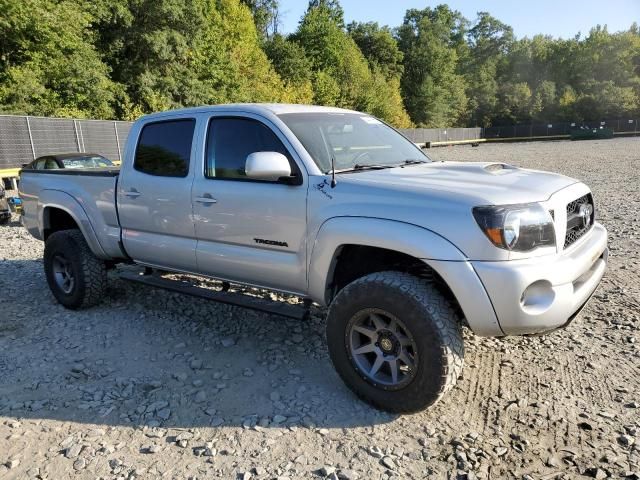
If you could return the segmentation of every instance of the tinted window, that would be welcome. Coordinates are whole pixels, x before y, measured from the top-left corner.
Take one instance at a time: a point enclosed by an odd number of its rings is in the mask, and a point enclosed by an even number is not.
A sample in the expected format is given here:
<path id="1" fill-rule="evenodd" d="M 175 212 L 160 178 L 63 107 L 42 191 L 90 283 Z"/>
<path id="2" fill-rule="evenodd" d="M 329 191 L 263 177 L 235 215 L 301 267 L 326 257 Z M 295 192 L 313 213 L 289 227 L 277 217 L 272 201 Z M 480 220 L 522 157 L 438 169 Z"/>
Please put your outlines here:
<path id="1" fill-rule="evenodd" d="M 43 159 L 39 159 L 33 164 L 33 168 L 39 170 L 44 169 L 46 160 L 46 158 L 41 158 Z"/>
<path id="2" fill-rule="evenodd" d="M 192 143 L 195 124 L 195 120 L 190 119 L 186 120 L 178 120 L 147 124 L 142 130 L 135 155 L 134 168 L 139 171 L 153 175 L 162 176 L 183 177 L 188 174 Z"/>
<path id="3" fill-rule="evenodd" d="M 211 119 L 208 131 L 206 161 L 206 176 L 211 177 L 231 179 L 239 179 L 246 178 L 245 169 L 246 157 L 252 153 L 268 151 L 283 153 L 288 158 L 292 168 L 292 172 L 296 172 L 297 168 L 291 158 L 285 147 L 272 130 L 265 125 L 255 120 L 238 118 Z"/>
<path id="4" fill-rule="evenodd" d="M 59 168 L 58 164 L 54 158 L 47 158 L 44 167 L 46 169 L 57 169 Z"/>

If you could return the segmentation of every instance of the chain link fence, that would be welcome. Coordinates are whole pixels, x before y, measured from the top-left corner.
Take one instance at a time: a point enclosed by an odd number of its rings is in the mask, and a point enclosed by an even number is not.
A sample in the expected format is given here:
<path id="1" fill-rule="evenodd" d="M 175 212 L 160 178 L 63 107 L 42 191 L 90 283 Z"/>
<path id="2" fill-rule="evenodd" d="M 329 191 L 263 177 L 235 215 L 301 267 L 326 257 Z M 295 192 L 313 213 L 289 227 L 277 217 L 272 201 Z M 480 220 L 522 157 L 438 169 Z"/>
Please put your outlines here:
<path id="1" fill-rule="evenodd" d="M 132 123 L 123 121 L 83 120 L 22 116 L 0 115 L 0 170 L 16 168 L 41 155 L 59 153 L 82 152 L 98 153 L 116 162 L 121 161 L 124 147 Z M 574 128 L 611 128 L 616 134 L 640 134 L 640 119 L 610 119 L 596 122 L 569 122 L 491 127 L 430 129 L 418 128 L 401 130 L 409 139 L 418 144 L 459 142 L 486 139 L 527 139 L 531 138 L 568 136 Z"/>

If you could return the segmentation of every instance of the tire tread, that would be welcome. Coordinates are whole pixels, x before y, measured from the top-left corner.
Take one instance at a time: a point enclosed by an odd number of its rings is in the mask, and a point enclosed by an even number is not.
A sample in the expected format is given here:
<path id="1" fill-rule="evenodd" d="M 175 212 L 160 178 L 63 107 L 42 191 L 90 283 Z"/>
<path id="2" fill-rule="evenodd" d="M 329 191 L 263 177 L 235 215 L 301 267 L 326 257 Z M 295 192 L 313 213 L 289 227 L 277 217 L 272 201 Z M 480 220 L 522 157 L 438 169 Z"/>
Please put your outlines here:
<path id="1" fill-rule="evenodd" d="M 454 387 L 463 370 L 464 364 L 464 343 L 461 330 L 461 322 L 455 310 L 450 303 L 436 288 L 433 284 L 426 280 L 404 272 L 394 271 L 384 271 L 367 275 L 355 280 L 338 293 L 329 309 L 329 316 L 344 302 L 348 302 L 353 291 L 375 284 L 397 291 L 412 298 L 428 314 L 436 331 L 439 336 L 440 352 L 442 363 L 441 379 L 436 396 L 428 401 L 428 406 L 440 400 L 444 394 Z M 388 410 L 399 412 L 415 411 L 412 399 L 407 399 L 406 405 L 400 399 L 392 409 L 378 403 L 376 399 L 348 385 L 363 400 L 378 407 Z"/>
<path id="2" fill-rule="evenodd" d="M 54 244 L 57 242 L 67 242 L 73 245 L 76 257 L 79 261 L 81 270 L 81 277 L 76 280 L 83 283 L 77 287 L 83 289 L 82 299 L 79 305 L 64 305 L 70 308 L 87 308 L 97 305 L 102 299 L 107 287 L 107 283 L 106 266 L 104 262 L 96 257 L 89 247 L 81 231 L 75 229 L 70 230 L 63 230 L 52 233 L 47 240 L 47 244 Z"/>

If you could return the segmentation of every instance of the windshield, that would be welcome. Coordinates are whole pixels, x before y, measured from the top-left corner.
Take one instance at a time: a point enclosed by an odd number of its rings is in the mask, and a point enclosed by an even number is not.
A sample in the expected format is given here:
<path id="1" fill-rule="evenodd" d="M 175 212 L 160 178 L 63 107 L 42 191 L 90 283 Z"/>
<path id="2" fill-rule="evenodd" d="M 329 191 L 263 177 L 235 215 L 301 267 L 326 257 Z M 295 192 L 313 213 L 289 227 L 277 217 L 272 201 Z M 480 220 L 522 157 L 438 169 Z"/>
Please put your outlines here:
<path id="1" fill-rule="evenodd" d="M 115 165 L 111 161 L 104 157 L 100 156 L 84 156 L 80 157 L 65 158 L 61 160 L 65 168 L 89 168 L 110 167 Z"/>
<path id="2" fill-rule="evenodd" d="M 364 114 L 350 113 L 292 113 L 278 115 L 282 120 L 298 138 L 323 173 L 331 172 L 331 155 L 335 158 L 335 171 L 356 169 L 368 166 L 395 166 L 413 162 L 426 162 L 431 161 L 420 149 L 400 134 L 375 118 Z"/>

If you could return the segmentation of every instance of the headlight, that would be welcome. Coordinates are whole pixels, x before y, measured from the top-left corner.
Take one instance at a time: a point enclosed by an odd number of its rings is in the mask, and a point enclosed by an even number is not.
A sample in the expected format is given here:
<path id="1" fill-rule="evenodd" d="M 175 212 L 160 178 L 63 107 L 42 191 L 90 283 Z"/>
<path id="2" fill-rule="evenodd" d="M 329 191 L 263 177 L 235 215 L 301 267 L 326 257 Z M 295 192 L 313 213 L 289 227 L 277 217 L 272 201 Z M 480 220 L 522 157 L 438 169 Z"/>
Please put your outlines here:
<path id="1" fill-rule="evenodd" d="M 503 249 L 523 252 L 530 251 L 542 246 L 555 246 L 555 234 L 553 220 L 550 213 L 538 203 L 528 204 L 500 206 L 483 206 L 473 208 L 473 214 L 478 224 L 485 234 L 494 245 Z"/>

